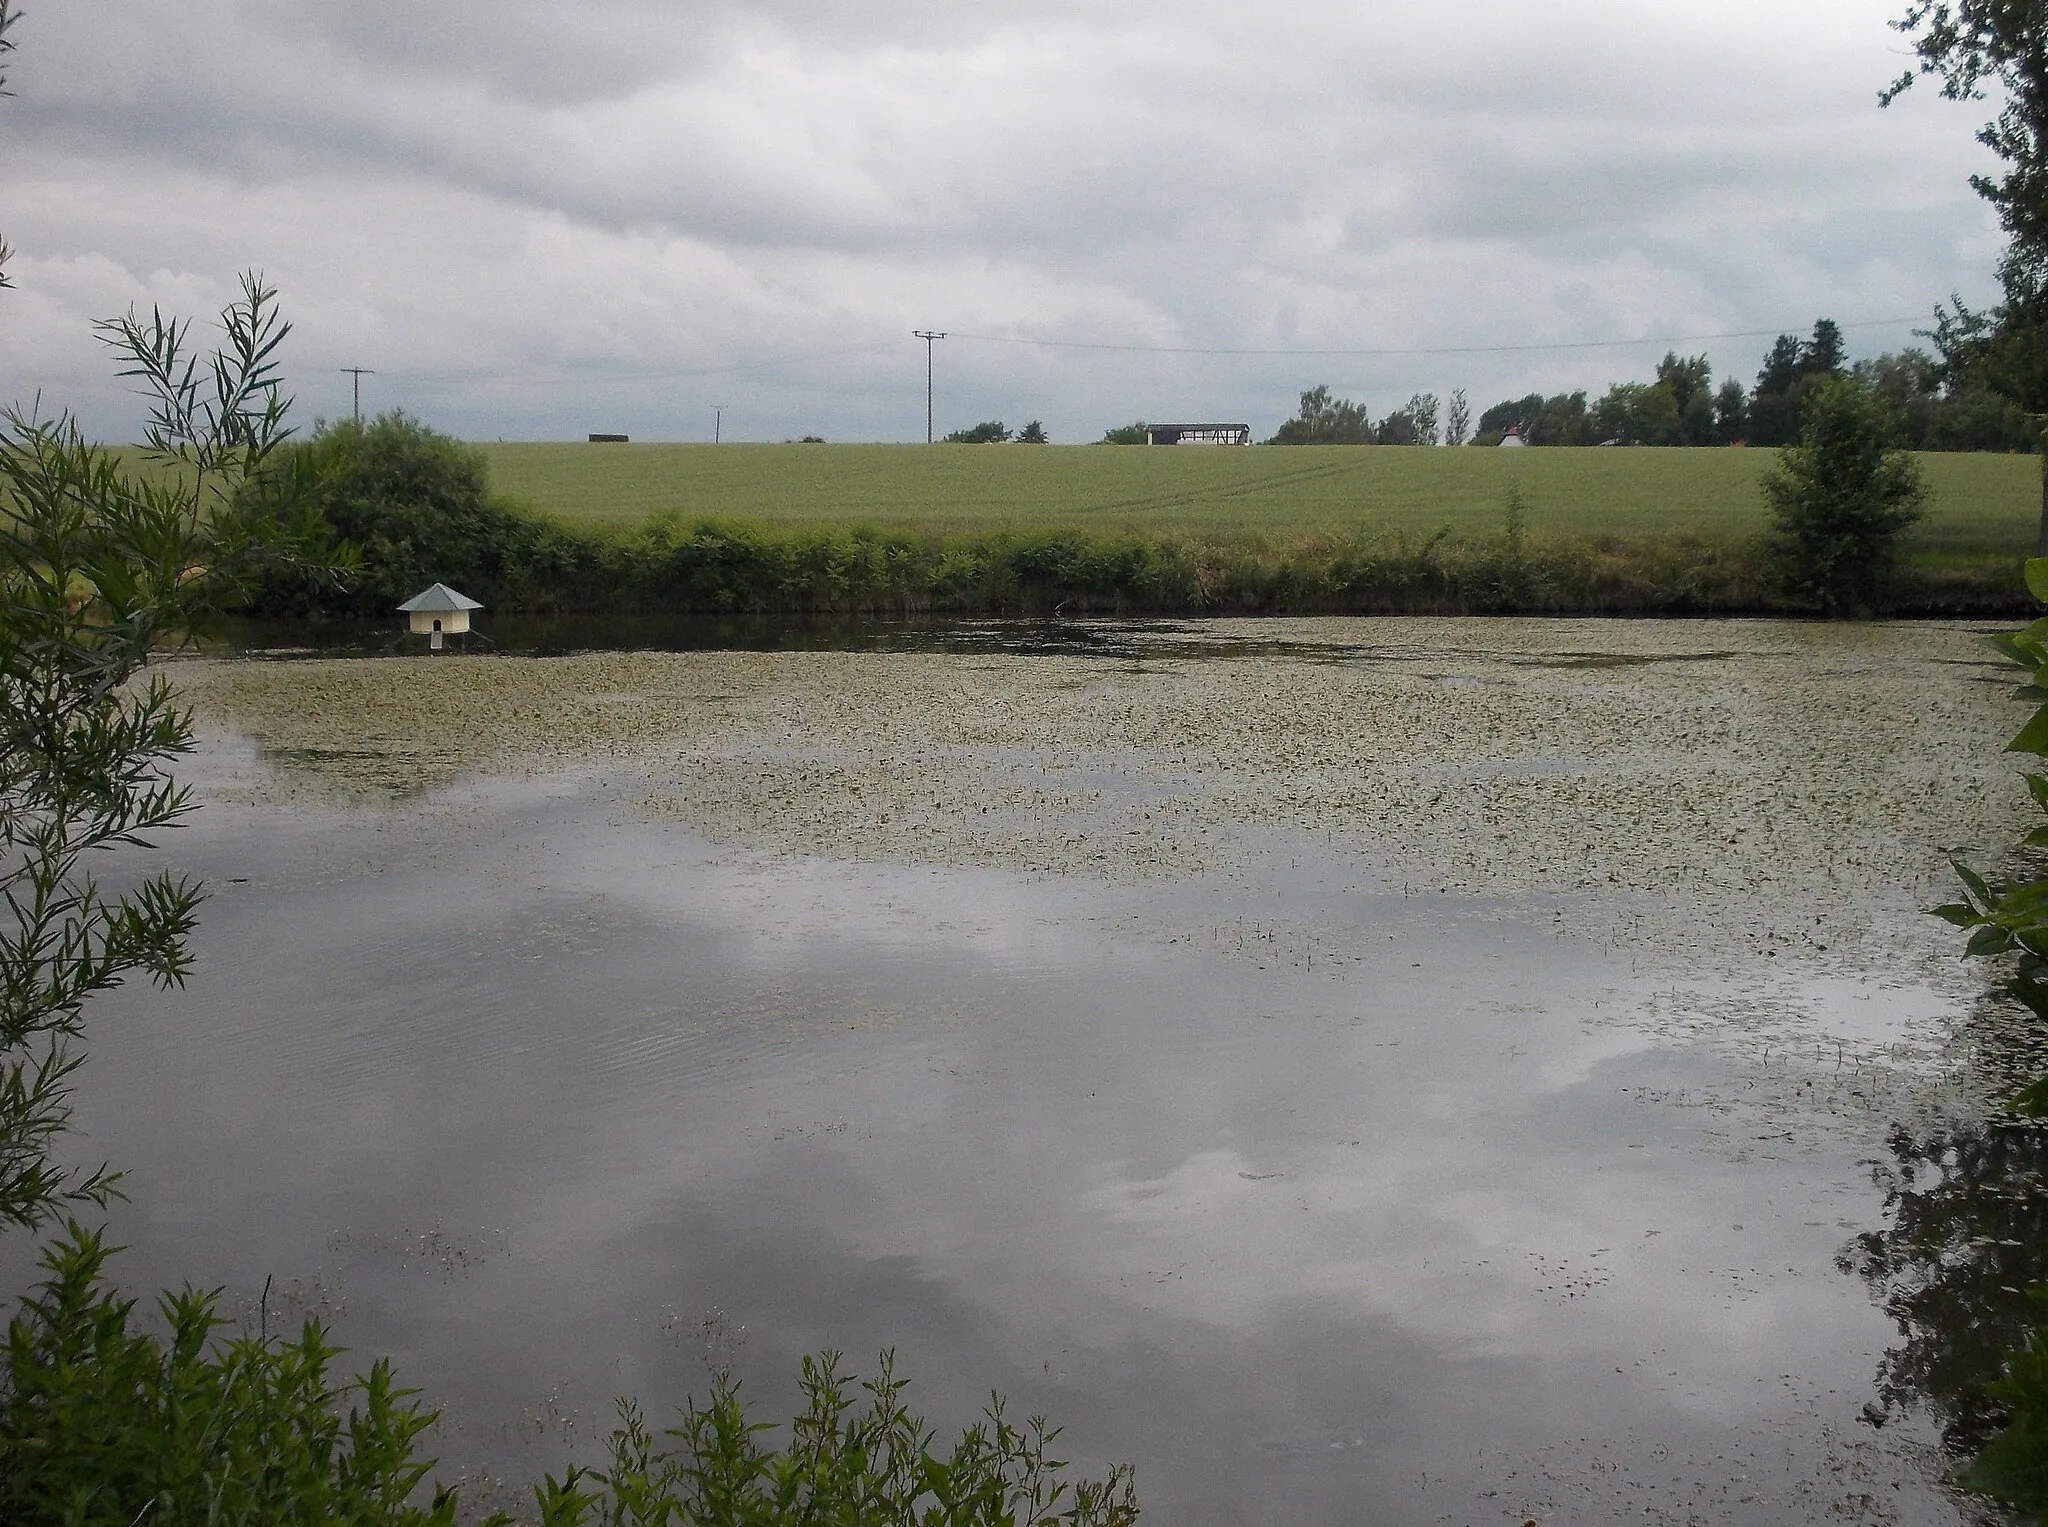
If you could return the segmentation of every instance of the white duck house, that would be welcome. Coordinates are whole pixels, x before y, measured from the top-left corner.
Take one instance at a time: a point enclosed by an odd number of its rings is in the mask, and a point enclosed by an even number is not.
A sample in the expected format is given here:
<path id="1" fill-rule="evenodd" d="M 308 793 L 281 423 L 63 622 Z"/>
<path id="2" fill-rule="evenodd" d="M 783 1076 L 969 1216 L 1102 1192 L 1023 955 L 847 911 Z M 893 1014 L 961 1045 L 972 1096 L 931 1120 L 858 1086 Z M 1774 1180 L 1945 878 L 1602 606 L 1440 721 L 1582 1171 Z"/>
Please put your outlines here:
<path id="1" fill-rule="evenodd" d="M 484 607 L 478 602 L 438 582 L 397 607 L 399 611 L 408 615 L 411 633 L 428 635 L 430 650 L 440 650 L 446 634 L 466 634 L 470 629 L 470 613 Z"/>

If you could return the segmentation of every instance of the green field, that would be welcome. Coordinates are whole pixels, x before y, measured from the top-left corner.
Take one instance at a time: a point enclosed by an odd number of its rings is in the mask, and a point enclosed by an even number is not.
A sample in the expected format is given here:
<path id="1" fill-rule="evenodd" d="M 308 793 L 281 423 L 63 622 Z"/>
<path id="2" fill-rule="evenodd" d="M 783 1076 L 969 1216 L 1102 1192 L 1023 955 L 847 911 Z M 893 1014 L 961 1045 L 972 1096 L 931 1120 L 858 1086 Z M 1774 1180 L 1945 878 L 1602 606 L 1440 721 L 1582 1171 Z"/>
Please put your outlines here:
<path id="1" fill-rule="evenodd" d="M 1737 449 L 1440 449 L 1377 447 L 1204 448 L 833 445 L 599 445 L 482 444 L 495 491 L 571 525 L 628 529 L 666 511 L 690 521 L 713 517 L 787 528 L 866 526 L 945 536 L 1050 530 L 1292 540 L 1323 533 L 1380 530 L 1496 534 L 1511 484 L 1521 488 L 1532 534 L 1748 538 L 1765 526 L 1756 483 L 1777 453 Z M 1911 536 L 1921 553 L 2022 554 L 2031 548 L 2040 513 L 2040 463 L 2030 456 L 1928 453 L 1920 458 L 1933 492 L 1932 513 Z"/>

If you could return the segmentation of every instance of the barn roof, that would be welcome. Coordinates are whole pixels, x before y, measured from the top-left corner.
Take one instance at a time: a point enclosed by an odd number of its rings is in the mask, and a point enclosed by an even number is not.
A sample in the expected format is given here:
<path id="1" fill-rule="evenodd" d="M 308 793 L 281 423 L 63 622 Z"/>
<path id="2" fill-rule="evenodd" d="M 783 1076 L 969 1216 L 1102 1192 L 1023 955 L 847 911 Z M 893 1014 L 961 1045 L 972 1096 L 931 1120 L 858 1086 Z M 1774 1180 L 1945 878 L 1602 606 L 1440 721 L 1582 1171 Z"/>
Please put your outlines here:
<path id="1" fill-rule="evenodd" d="M 482 603 L 451 589 L 444 584 L 437 582 L 398 606 L 398 611 L 403 613 L 426 612 L 451 612 L 483 609 Z"/>

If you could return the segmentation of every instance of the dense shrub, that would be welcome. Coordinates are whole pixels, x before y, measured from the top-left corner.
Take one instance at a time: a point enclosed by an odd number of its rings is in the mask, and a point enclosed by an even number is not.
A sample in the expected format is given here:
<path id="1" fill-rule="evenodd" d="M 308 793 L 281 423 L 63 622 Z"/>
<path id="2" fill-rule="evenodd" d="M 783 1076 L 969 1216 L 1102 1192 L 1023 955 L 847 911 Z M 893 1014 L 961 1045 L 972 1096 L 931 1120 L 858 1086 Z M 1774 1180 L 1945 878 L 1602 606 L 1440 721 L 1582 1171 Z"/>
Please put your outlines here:
<path id="1" fill-rule="evenodd" d="M 316 1527 L 453 1527 L 457 1495 L 428 1481 L 435 1461 L 419 1456 L 420 1436 L 435 1420 L 379 1361 L 366 1376 L 338 1383 L 331 1374 L 338 1350 L 313 1321 L 293 1341 L 221 1336 L 216 1295 L 192 1290 L 160 1299 L 161 1336 L 141 1329 L 134 1302 L 108 1290 L 103 1239 L 76 1226 L 43 1254 L 47 1276 L 10 1324 L 0 1398 L 0 1521 L 12 1527 Z M 865 1384 L 843 1374 L 831 1353 L 803 1360 L 804 1407 L 782 1448 L 767 1447 L 730 1374 L 715 1375 L 709 1400 L 689 1403 L 659 1444 L 636 1407 L 623 1401 L 607 1468 L 572 1467 L 533 1491 L 544 1527 L 589 1523 L 729 1527 L 1124 1527 L 1139 1514 L 1131 1471 L 1118 1467 L 1099 1480 L 1069 1480 L 1049 1449 L 1058 1433 L 1038 1417 L 1014 1426 L 997 1397 L 949 1450 L 934 1451 L 935 1433 L 907 1406 L 889 1354 Z"/>
<path id="2" fill-rule="evenodd" d="M 162 1338 L 138 1330 L 134 1302 L 111 1293 L 102 1281 L 108 1252 L 100 1237 L 76 1225 L 42 1257 L 49 1278 L 27 1297 L 8 1331 L 5 1382 L 0 1388 L 0 1519 L 14 1527 L 212 1527 L 217 1524 L 437 1527 L 454 1522 L 454 1497 L 437 1491 L 425 1505 L 410 1503 L 433 1463 L 415 1456 L 419 1434 L 434 1418 L 394 1385 L 384 1362 L 354 1382 L 336 1383 L 330 1372 L 337 1350 L 310 1321 L 293 1343 L 243 1337 L 219 1342 L 215 1295 L 190 1290 L 161 1299 Z"/>
<path id="3" fill-rule="evenodd" d="M 343 592 L 322 598 L 322 607 L 339 614 L 380 615 L 435 581 L 448 583 L 496 608 L 545 609 L 578 605 L 599 597 L 607 579 L 620 571 L 607 542 L 513 510 L 488 495 L 484 463 L 474 450 L 397 412 L 363 425 L 348 421 L 326 427 L 313 440 L 297 447 L 295 466 L 320 480 L 314 503 L 334 534 L 357 549 L 361 568 Z M 310 601 L 301 586 L 274 580 L 256 590 L 250 605 L 265 614 L 302 610 Z"/>
<path id="4" fill-rule="evenodd" d="M 1852 377 L 1826 376 L 1814 384 L 1806 403 L 1798 444 L 1784 449 L 1779 464 L 1764 477 L 1762 487 L 1773 518 L 1782 581 L 1790 597 L 1830 614 L 1865 611 L 1877 606 L 1880 588 L 1894 561 L 1898 534 L 1923 515 L 1927 489 L 1912 457 L 1890 447 L 1896 426 L 1891 407 L 1872 387 Z"/>

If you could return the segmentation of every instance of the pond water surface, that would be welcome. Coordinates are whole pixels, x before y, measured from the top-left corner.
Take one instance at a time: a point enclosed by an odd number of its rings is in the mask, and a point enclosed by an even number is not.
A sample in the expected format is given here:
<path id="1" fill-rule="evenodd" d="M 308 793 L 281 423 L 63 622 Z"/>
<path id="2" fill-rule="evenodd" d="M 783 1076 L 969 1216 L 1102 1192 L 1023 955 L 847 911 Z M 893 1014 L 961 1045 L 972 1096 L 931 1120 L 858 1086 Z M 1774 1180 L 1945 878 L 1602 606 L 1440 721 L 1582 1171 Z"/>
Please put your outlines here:
<path id="1" fill-rule="evenodd" d="M 800 1353 L 892 1349 L 935 1423 L 964 1423 L 992 1388 L 1057 1422 L 1077 1469 L 1133 1462 L 1147 1516 L 1163 1522 L 1958 1522 L 1962 1509 L 1939 1488 L 1941 1396 L 1921 1392 L 1895 1300 L 1898 1187 L 1940 1177 L 1908 1145 L 1976 1122 L 2031 1057 L 2024 1034 L 1921 908 L 1942 891 L 1947 849 L 2008 842 L 2025 811 L 1999 747 L 2016 722 L 2003 678 L 1957 626 L 1324 621 L 1111 630 L 1037 650 L 625 654 L 178 665 L 206 729 L 191 775 L 206 803 L 169 856 L 211 885 L 188 990 L 121 994 L 93 1012 L 78 1148 L 130 1171 L 114 1227 L 129 1284 L 220 1283 L 248 1310 L 270 1278 L 270 1321 L 312 1311 L 445 1408 L 434 1448 L 484 1503 L 596 1446 L 622 1393 L 659 1413 L 729 1363 L 769 1411 L 788 1404 Z"/>

